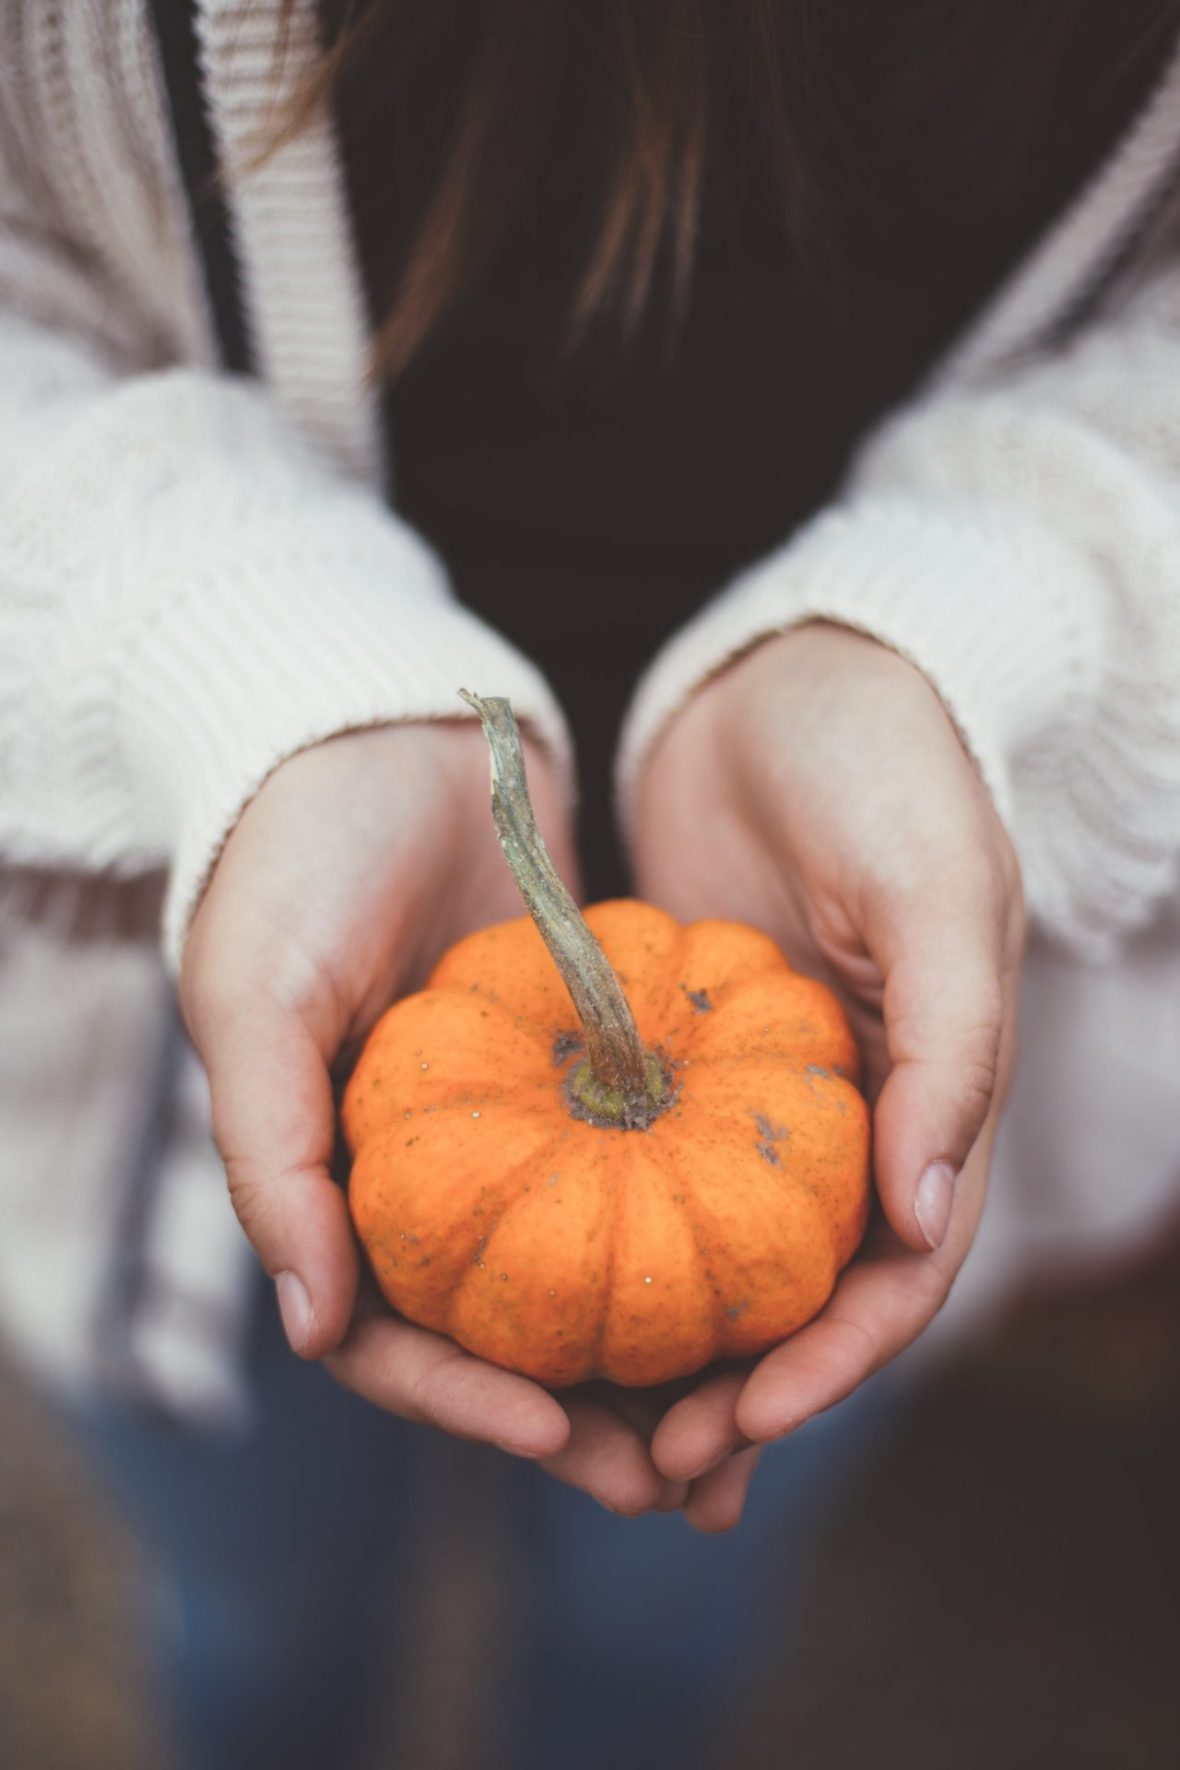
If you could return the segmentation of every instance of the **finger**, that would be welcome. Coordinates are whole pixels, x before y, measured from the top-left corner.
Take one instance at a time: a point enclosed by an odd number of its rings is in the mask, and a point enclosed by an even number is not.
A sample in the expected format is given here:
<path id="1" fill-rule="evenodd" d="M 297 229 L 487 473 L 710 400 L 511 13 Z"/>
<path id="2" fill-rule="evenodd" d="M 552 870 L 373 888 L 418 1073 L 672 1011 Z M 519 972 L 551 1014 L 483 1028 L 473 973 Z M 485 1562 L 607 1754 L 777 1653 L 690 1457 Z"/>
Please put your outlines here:
<path id="1" fill-rule="evenodd" d="M 749 1442 L 736 1424 L 736 1405 L 748 1379 L 748 1369 L 726 1371 L 704 1379 L 698 1387 L 669 1409 L 655 1431 L 651 1445 L 652 1460 L 665 1478 L 677 1481 L 694 1481 Z"/>
<path id="2" fill-rule="evenodd" d="M 939 1247 L 947 1234 L 956 1187 L 965 1163 L 1000 1092 L 1005 1023 L 1012 972 L 1006 948 L 1007 919 L 1001 890 L 973 877 L 970 883 L 896 899 L 875 931 L 871 949 L 885 979 L 883 1014 L 890 1071 L 874 1111 L 874 1171 L 878 1194 L 891 1227 L 908 1247 L 927 1250 Z"/>
<path id="3" fill-rule="evenodd" d="M 653 1434 L 671 1405 L 687 1393 L 689 1380 L 681 1379 L 652 1388 L 635 1389 L 604 1381 L 587 1384 L 579 1392 L 581 1397 L 607 1410 L 634 1431 L 650 1458 Z M 680 1509 L 688 1492 L 688 1484 L 685 1480 L 668 1479 L 660 1475 L 659 1496 L 654 1503 L 654 1510 L 667 1513 Z"/>
<path id="4" fill-rule="evenodd" d="M 830 1301 L 815 1319 L 757 1363 L 738 1400 L 735 1411 L 737 1425 L 750 1441 L 766 1442 L 782 1436 L 843 1399 L 910 1344 L 939 1311 L 973 1237 L 982 1205 L 986 1167 L 994 1125 L 993 1120 L 968 1164 L 956 1196 L 949 1231 L 939 1252 L 922 1255 L 897 1247 L 857 1259 L 841 1277 Z"/>
<path id="5" fill-rule="evenodd" d="M 588 1493 L 608 1509 L 626 1516 L 637 1516 L 658 1507 L 668 1496 L 668 1487 L 652 1463 L 644 1436 L 609 1407 L 589 1397 L 577 1396 L 565 1403 L 570 1425 L 569 1441 L 557 1455 L 547 1458 L 542 1465 L 553 1476 Z"/>
<path id="6" fill-rule="evenodd" d="M 684 1482 L 666 1481 L 663 1485 L 663 1496 L 657 1504 L 655 1510 L 665 1515 L 682 1509 L 690 1492 L 690 1483 Z"/>
<path id="7" fill-rule="evenodd" d="M 652 1389 L 636 1390 L 609 1383 L 591 1385 L 588 1393 L 593 1400 L 602 1404 L 635 1430 L 650 1455 L 653 1435 L 671 1404 L 686 1392 L 686 1382 L 678 1381 Z M 666 1513 L 679 1509 L 688 1493 L 687 1480 L 661 1478 L 661 1496 L 655 1503 L 655 1510 Z"/>
<path id="8" fill-rule="evenodd" d="M 405 1322 L 387 1312 L 359 1320 L 342 1346 L 324 1361 L 339 1382 L 369 1402 L 403 1418 L 436 1427 L 452 1435 L 492 1444 L 512 1454 L 538 1459 L 555 1457 L 570 1436 L 570 1421 L 560 1404 L 547 1392 L 528 1379 L 481 1361 L 446 1339 Z"/>
<path id="9" fill-rule="evenodd" d="M 337 1346 L 349 1327 L 357 1285 L 358 1260 L 345 1197 L 328 1174 L 334 1139 L 334 1112 L 331 1085 L 324 1057 L 298 1016 L 258 990 L 228 999 L 199 1001 L 189 1025 L 209 1076 L 214 1134 L 226 1168 L 234 1208 L 267 1273 L 274 1279 L 285 1330 L 294 1351 L 313 1359 Z"/>
<path id="10" fill-rule="evenodd" d="M 698 1531 L 710 1534 L 721 1533 L 733 1529 L 741 1520 L 750 1484 L 762 1454 L 762 1446 L 753 1446 L 729 1458 L 718 1467 L 693 1484 L 684 1507 L 685 1519 Z"/>

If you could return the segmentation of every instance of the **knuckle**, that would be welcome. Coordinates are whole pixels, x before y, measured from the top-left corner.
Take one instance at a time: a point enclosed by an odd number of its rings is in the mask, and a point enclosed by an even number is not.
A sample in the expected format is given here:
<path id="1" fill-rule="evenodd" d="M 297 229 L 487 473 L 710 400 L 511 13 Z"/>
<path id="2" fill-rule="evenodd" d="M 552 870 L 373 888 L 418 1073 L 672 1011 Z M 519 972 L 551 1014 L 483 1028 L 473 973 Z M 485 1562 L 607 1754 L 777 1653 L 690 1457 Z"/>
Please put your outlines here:
<path id="1" fill-rule="evenodd" d="M 824 1316 L 830 1342 L 828 1349 L 831 1379 L 842 1392 L 848 1386 L 855 1386 L 878 1368 L 886 1355 L 879 1333 L 854 1317 L 838 1313 Z"/>
<path id="2" fill-rule="evenodd" d="M 999 978 L 989 977 L 976 991 L 968 1013 L 938 1012 L 925 1002 L 908 1012 L 886 1009 L 889 1026 L 890 1049 L 895 1061 L 922 1061 L 945 1065 L 966 1083 L 990 1091 L 997 1074 L 1004 1013 L 1003 993 Z"/>
<path id="3" fill-rule="evenodd" d="M 272 1276 L 281 1264 L 280 1251 L 289 1242 L 284 1227 L 284 1209 L 281 1187 L 269 1179 L 261 1179 L 249 1164 L 231 1157 L 225 1160 L 230 1199 L 241 1228 L 259 1256 L 267 1272 Z"/>
<path id="4" fill-rule="evenodd" d="M 1000 1023 L 998 1017 L 969 1030 L 961 1037 L 953 1060 L 956 1091 L 964 1110 L 974 1120 L 983 1118 L 990 1107 L 998 1085 Z"/>
<path id="5" fill-rule="evenodd" d="M 982 1079 L 994 1076 L 998 1059 L 998 1051 L 1003 1014 L 1002 995 L 997 981 L 988 992 L 988 1000 L 979 1004 L 975 1016 L 960 1028 L 954 1040 L 954 1053 L 957 1064 L 963 1071 L 976 1074 Z"/>
<path id="6" fill-rule="evenodd" d="M 272 1213 L 266 1195 L 266 1188 L 245 1174 L 239 1164 L 229 1161 L 226 1167 L 231 1203 L 241 1226 L 251 1243 L 257 1246 L 260 1239 L 265 1240 L 267 1225 Z"/>
<path id="7" fill-rule="evenodd" d="M 433 1423 L 437 1412 L 436 1397 L 433 1392 L 434 1371 L 419 1362 L 402 1371 L 395 1386 L 396 1398 L 396 1411 L 398 1415 L 416 1424 Z"/>
<path id="8" fill-rule="evenodd" d="M 960 1109 L 969 1126 L 976 1127 L 982 1123 L 991 1107 L 995 1094 L 996 1080 L 994 1071 L 989 1074 L 974 1072 L 960 1075 Z"/>
<path id="9" fill-rule="evenodd" d="M 922 1260 L 913 1278 L 914 1295 L 910 1302 L 915 1317 L 910 1338 L 915 1338 L 938 1313 L 946 1302 L 953 1282 L 954 1269 L 949 1269 L 935 1257 Z"/>
<path id="10" fill-rule="evenodd" d="M 1002 830 L 981 832 L 974 821 L 951 838 L 943 828 L 922 838 L 915 835 L 878 851 L 866 885 L 866 900 L 873 914 L 891 927 L 928 923 L 934 908 L 947 928 L 959 925 L 974 929 L 1003 928 L 1014 912 L 1019 914 L 1024 901 L 1020 864 L 1010 841 Z M 931 880 L 938 880 L 937 892 L 932 892 Z"/>
<path id="11" fill-rule="evenodd" d="M 478 1377 L 477 1369 L 471 1358 L 459 1348 L 440 1350 L 436 1356 L 418 1358 L 404 1373 L 402 1392 L 403 1405 L 398 1411 L 417 1422 L 440 1425 L 464 1419 L 470 1411 L 469 1402 Z"/>

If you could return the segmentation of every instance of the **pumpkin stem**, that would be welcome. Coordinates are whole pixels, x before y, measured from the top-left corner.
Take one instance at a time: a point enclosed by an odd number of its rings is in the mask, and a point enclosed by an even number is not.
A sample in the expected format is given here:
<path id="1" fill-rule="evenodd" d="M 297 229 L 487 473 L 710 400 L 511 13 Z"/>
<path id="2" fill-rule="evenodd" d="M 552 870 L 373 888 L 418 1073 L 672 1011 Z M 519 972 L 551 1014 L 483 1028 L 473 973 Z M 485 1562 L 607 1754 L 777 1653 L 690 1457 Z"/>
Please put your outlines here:
<path id="1" fill-rule="evenodd" d="M 499 841 L 525 904 L 568 989 L 583 1029 L 588 1061 L 571 1077 L 570 1096 L 576 1110 L 593 1121 L 628 1128 L 646 1128 L 665 1103 L 666 1083 L 660 1060 L 644 1049 L 626 998 L 606 957 L 554 867 L 537 826 L 528 789 L 520 734 L 508 700 L 498 697 L 481 698 L 460 689 L 461 698 L 479 715 L 491 751 L 492 811 Z"/>

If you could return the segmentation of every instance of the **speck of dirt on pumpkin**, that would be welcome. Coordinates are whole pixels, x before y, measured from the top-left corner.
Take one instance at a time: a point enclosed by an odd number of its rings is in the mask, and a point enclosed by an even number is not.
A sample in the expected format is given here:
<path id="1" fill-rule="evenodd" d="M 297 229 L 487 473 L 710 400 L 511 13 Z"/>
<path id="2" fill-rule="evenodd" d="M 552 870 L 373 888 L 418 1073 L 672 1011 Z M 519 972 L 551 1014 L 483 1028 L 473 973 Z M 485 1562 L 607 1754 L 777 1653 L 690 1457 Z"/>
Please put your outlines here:
<path id="1" fill-rule="evenodd" d="M 734 1322 L 738 1321 L 747 1310 L 749 1306 L 748 1301 L 742 1301 L 741 1303 L 727 1307 L 725 1311 L 726 1316 L 729 1321 Z"/>
<path id="2" fill-rule="evenodd" d="M 473 1119 L 479 1119 L 481 1115 L 479 1110 L 473 1110 L 472 1115 L 471 1115 Z"/>
<path id="3" fill-rule="evenodd" d="M 686 983 L 682 983 L 680 986 L 692 1006 L 699 1012 L 712 1012 L 715 1006 L 710 999 L 707 990 L 703 988 L 696 990 L 690 989 Z"/>
<path id="4" fill-rule="evenodd" d="M 546 1184 L 550 1187 L 556 1186 L 559 1176 L 555 1173 L 549 1176 Z"/>
<path id="5" fill-rule="evenodd" d="M 775 1125 L 765 1114 L 755 1113 L 754 1118 L 759 1137 L 755 1146 L 758 1154 L 771 1166 L 777 1168 L 781 1167 L 781 1158 L 776 1145 L 781 1141 L 790 1137 L 789 1127 L 782 1125 Z"/>

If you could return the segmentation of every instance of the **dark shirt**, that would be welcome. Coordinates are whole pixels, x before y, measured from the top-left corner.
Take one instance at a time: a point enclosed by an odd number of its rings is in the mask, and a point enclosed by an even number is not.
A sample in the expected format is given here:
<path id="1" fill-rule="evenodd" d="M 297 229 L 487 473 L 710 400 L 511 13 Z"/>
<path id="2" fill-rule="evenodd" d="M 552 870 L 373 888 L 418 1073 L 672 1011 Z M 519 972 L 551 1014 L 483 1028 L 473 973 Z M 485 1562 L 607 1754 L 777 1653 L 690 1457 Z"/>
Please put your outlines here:
<path id="1" fill-rule="evenodd" d="M 397 509 L 441 550 L 461 598 L 541 664 L 569 714 L 580 754 L 587 883 L 596 897 L 625 887 L 610 811 L 610 759 L 621 714 L 641 668 L 664 639 L 741 568 L 783 541 L 833 493 L 855 440 L 912 387 L 1103 157 L 1139 105 L 1169 45 L 1158 31 L 1136 55 L 1159 0 L 1082 3 L 1052 86 L 1026 110 L 1014 153 L 1001 96 L 994 113 L 996 177 L 965 189 L 937 176 L 945 142 L 902 139 L 878 88 L 900 6 L 829 0 L 826 101 L 837 149 L 819 169 L 819 223 L 813 241 L 793 239 L 735 81 L 722 88 L 703 203 L 700 243 L 687 309 L 676 326 L 658 292 L 634 337 L 601 322 L 572 356 L 564 346 L 573 275 L 593 233 L 599 181 L 589 173 L 594 83 L 574 73 L 531 188 L 493 262 L 385 399 Z M 406 118 L 375 118 L 359 129 L 342 123 L 361 251 L 374 304 L 383 306 L 400 244 L 398 214 L 381 175 L 405 134 Z"/>

